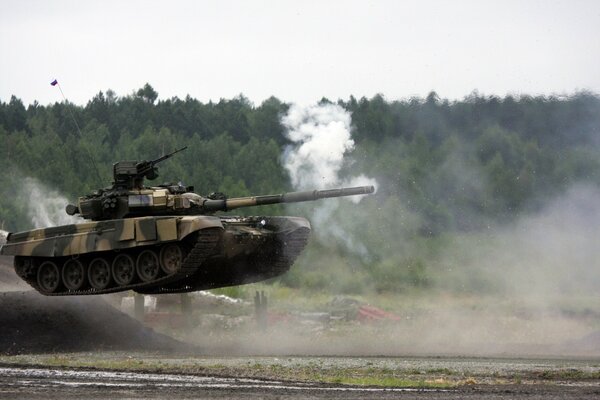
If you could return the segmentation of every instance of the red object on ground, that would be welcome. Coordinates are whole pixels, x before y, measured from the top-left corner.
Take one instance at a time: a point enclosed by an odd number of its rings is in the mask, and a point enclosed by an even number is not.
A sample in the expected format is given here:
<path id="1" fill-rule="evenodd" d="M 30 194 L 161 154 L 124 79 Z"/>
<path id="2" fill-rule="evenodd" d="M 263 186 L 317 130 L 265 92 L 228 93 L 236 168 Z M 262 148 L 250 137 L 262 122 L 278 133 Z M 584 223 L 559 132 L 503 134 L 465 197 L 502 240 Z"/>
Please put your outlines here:
<path id="1" fill-rule="evenodd" d="M 400 321 L 401 317 L 395 314 L 388 312 L 376 307 L 367 305 L 363 305 L 358 308 L 357 315 L 357 320 L 364 322 L 370 322 L 387 320 L 396 321 Z"/>

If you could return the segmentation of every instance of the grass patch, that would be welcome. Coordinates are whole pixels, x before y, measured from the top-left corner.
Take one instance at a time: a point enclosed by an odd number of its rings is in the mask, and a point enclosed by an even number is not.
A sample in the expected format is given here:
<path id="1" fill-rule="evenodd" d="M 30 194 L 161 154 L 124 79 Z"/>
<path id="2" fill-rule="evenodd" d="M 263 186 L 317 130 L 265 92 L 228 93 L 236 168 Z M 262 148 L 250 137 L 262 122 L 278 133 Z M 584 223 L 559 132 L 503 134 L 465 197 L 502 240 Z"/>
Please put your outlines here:
<path id="1" fill-rule="evenodd" d="M 403 388 L 452 388 L 458 385 L 454 382 L 439 379 L 431 381 L 429 380 L 413 380 L 396 377 L 380 377 L 374 376 L 352 377 L 329 377 L 323 380 L 324 382 L 349 385 L 386 387 Z"/>
<path id="2" fill-rule="evenodd" d="M 546 380 L 600 380 L 600 371 L 595 371 L 591 372 L 585 371 L 578 369 L 566 369 L 564 370 L 551 370 L 543 371 L 537 374 L 537 377 Z"/>

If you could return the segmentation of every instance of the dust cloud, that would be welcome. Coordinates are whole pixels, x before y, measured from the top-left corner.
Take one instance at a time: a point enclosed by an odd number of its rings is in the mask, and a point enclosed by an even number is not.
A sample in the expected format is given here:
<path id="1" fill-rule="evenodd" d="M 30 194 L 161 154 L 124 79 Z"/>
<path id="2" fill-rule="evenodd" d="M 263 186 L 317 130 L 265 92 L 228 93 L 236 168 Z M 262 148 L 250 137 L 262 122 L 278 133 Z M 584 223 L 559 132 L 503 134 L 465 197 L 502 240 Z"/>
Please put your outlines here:
<path id="1" fill-rule="evenodd" d="M 501 226 L 490 226 L 486 230 L 453 238 L 437 256 L 430 257 L 438 275 L 436 286 L 430 293 L 433 299 L 439 299 L 439 307 L 432 308 L 435 319 L 432 326 L 424 326 L 418 341 L 425 346 L 440 344 L 452 338 L 454 345 L 476 353 L 485 353 L 491 351 L 524 354 L 563 354 L 600 355 L 600 339 L 597 322 L 600 318 L 600 247 L 597 242 L 600 235 L 600 188 L 586 184 L 575 184 L 536 213 L 524 216 L 513 223 Z"/>
<path id="2" fill-rule="evenodd" d="M 386 356 L 418 355 L 550 357 L 555 356 L 600 357 L 600 332 L 597 325 L 600 320 L 600 200 L 600 188 L 586 184 L 576 184 L 535 213 L 525 216 L 510 224 L 491 226 L 482 231 L 465 234 L 449 241 L 439 253 L 426 255 L 436 277 L 431 286 L 420 290 L 378 295 L 354 296 L 364 302 L 371 301 L 391 312 L 399 318 L 367 321 L 351 317 L 337 320 L 325 300 L 319 307 L 327 322 L 315 322 L 315 314 L 306 316 L 291 315 L 291 322 L 275 324 L 263 333 L 244 333 L 242 329 L 220 335 L 217 343 L 205 335 L 193 341 L 218 351 L 258 355 L 313 355 Z M 278 302 L 275 298 L 271 303 L 275 307 Z"/>
<path id="3" fill-rule="evenodd" d="M 415 234 L 423 218 L 416 213 L 400 208 L 384 217 L 371 206 L 366 212 L 343 201 L 327 201 L 305 208 L 319 242 L 327 244 L 342 243 L 349 254 L 358 254 L 364 262 L 374 253 L 388 252 L 388 260 L 421 259 L 429 277 L 428 284 L 421 288 L 402 290 L 395 294 L 379 295 L 372 293 L 367 275 L 356 276 L 369 299 L 379 302 L 399 316 L 401 321 L 370 326 L 355 325 L 342 339 L 329 340 L 327 332 L 317 339 L 285 330 L 266 340 L 264 348 L 252 347 L 256 351 L 264 351 L 278 343 L 285 349 L 304 354 L 394 355 L 416 353 L 425 354 L 600 355 L 600 334 L 597 322 L 600 318 L 600 189 L 592 184 L 578 183 L 551 199 L 536 212 L 522 215 L 505 223 L 484 220 L 475 206 L 471 207 L 469 197 L 478 198 L 486 186 L 484 173 L 475 169 L 458 153 L 450 157 L 444 168 L 446 182 L 430 182 L 440 188 L 431 193 L 453 210 L 457 219 L 456 233 L 447 236 L 426 238 Z M 351 117 L 343 108 L 332 103 L 306 107 L 292 106 L 282 122 L 292 143 L 283 156 L 283 162 L 295 187 L 301 189 L 351 184 L 355 185 L 376 184 L 373 178 L 343 176 L 344 166 L 352 162 Z M 379 224 L 365 240 L 364 229 L 370 224 Z M 396 269 L 411 268 L 410 263 L 398 263 Z M 462 198 L 462 203 L 453 205 L 448 198 Z"/>
<path id="4" fill-rule="evenodd" d="M 542 305 L 551 304 L 557 299 L 572 296 L 596 296 L 600 287 L 600 247 L 597 240 L 600 235 L 600 189 L 592 185 L 579 184 L 571 187 L 567 192 L 551 201 L 539 212 L 524 216 L 514 223 L 507 226 L 491 227 L 475 236 L 459 238 L 439 257 L 440 266 L 448 270 L 455 266 L 462 268 L 469 279 L 457 275 L 455 280 L 448 281 L 449 285 L 474 291 L 491 291 L 528 300 Z"/>

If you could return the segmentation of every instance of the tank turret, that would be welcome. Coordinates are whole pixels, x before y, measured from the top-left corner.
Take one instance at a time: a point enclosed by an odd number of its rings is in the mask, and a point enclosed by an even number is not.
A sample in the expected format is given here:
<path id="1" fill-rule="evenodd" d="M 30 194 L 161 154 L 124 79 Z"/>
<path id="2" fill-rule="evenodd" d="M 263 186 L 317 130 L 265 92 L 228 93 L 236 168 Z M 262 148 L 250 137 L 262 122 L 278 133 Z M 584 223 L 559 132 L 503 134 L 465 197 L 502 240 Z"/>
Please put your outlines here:
<path id="1" fill-rule="evenodd" d="M 144 178 L 151 180 L 158 178 L 159 177 L 157 164 L 171 157 L 175 154 L 184 150 L 187 149 L 187 145 L 168 154 L 151 161 L 121 161 L 113 164 L 113 176 L 114 180 L 112 188 L 114 190 L 129 190 L 142 189 L 143 187 Z"/>
<path id="2" fill-rule="evenodd" d="M 66 213 L 70 215 L 78 214 L 87 219 L 99 221 L 109 219 L 121 218 L 136 214 L 136 207 L 146 207 L 153 196 L 148 196 L 149 188 L 144 188 L 144 179 L 153 180 L 159 177 L 157 164 L 186 149 L 187 146 L 150 161 L 119 161 L 113 165 L 113 183 L 110 187 L 97 190 L 93 193 L 79 198 L 77 206 L 70 204 L 66 206 Z M 173 187 L 176 185 L 165 185 L 158 189 L 157 197 L 161 196 L 165 190 L 171 188 L 174 193 L 182 193 L 193 188 Z M 152 210 L 144 210 L 151 213 Z"/>
<path id="3" fill-rule="evenodd" d="M 227 198 L 223 193 L 216 193 L 203 197 L 193 192 L 194 187 L 177 184 L 166 184 L 148 187 L 144 187 L 144 179 L 152 180 L 158 178 L 158 169 L 157 164 L 186 149 L 185 147 L 152 161 L 120 161 L 113 165 L 114 182 L 112 186 L 79 198 L 77 206 L 68 204 L 65 211 L 70 215 L 79 215 L 86 219 L 96 221 L 144 216 L 193 215 L 208 215 L 218 211 L 227 211 L 239 208 L 282 203 L 304 202 L 327 198 L 369 194 L 374 192 L 373 186 L 292 192 L 280 194 L 234 198 Z"/>

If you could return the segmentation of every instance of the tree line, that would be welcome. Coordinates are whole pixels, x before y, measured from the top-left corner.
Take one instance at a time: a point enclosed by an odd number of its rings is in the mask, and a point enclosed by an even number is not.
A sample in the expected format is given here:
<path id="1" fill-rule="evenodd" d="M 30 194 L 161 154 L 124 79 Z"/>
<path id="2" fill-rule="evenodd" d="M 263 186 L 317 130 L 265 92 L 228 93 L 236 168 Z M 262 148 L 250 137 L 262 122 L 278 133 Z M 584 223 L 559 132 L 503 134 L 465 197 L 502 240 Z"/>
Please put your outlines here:
<path id="1" fill-rule="evenodd" d="M 475 92 L 461 100 L 449 101 L 432 92 L 426 97 L 390 101 L 380 95 L 336 101 L 352 115 L 353 135 L 356 145 L 342 173 L 350 175 L 362 173 L 378 178 L 378 193 L 362 208 L 394 214 L 394 218 L 380 217 L 381 225 L 370 227 L 375 233 L 395 235 L 397 227 L 385 227 L 385 222 L 402 224 L 402 234 L 424 239 L 460 232 L 476 232 L 491 223 L 509 221 L 537 209 L 576 182 L 600 185 L 600 98 L 595 93 L 581 92 L 566 96 L 484 96 Z M 205 103 L 191 97 L 158 100 L 158 93 L 148 84 L 130 95 L 118 96 L 112 91 L 100 92 L 83 106 L 65 102 L 43 105 L 36 103 L 26 105 L 15 96 L 0 102 L 0 186 L 0 220 L 9 231 L 29 229 L 30 225 L 22 199 L 17 195 L 20 177 L 33 177 L 70 199 L 110 184 L 112 163 L 122 159 L 152 159 L 187 144 L 189 149 L 161 166 L 161 180 L 179 179 L 203 195 L 218 190 L 232 196 L 277 193 L 293 189 L 280 159 L 288 143 L 280 119 L 291 106 L 273 96 L 256 106 L 243 96 Z M 386 263 L 379 241 L 373 243 L 375 252 L 369 263 Z M 269 213 L 282 213 L 282 208 L 270 208 Z M 78 120 L 79 131 L 71 116 Z M 323 97 L 322 102 L 333 102 Z"/>

